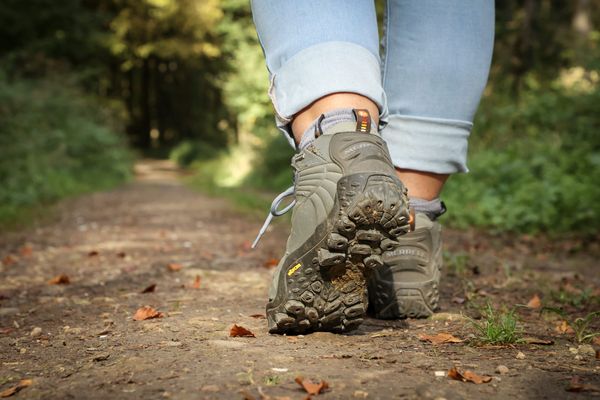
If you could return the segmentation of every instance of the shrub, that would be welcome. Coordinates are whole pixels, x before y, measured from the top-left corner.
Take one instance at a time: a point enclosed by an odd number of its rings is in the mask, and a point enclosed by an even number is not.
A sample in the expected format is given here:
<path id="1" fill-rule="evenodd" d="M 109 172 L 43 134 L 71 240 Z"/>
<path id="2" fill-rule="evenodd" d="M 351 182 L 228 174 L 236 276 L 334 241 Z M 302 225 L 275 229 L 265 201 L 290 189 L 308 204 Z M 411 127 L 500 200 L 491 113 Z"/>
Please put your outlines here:
<path id="1" fill-rule="evenodd" d="M 131 156 L 122 138 L 114 132 L 121 127 L 113 105 L 85 95 L 71 83 L 46 80 L 15 80 L 11 82 L 0 74 L 0 157 L 0 223 L 7 223 L 16 217 L 19 212 L 30 207 L 51 202 L 66 196 L 91 190 L 107 188 L 125 180 L 130 176 Z"/>

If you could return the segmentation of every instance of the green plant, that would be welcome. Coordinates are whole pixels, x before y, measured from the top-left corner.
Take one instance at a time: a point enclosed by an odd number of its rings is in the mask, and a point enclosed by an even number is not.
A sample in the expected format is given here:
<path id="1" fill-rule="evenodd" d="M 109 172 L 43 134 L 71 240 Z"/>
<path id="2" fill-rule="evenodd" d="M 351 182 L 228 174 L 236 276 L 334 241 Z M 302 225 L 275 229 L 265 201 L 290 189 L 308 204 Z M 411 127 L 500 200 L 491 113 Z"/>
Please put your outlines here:
<path id="1" fill-rule="evenodd" d="M 0 225 L 4 227 L 42 205 L 46 205 L 66 196 L 111 187 L 127 179 L 130 175 L 132 158 L 123 137 L 116 133 L 122 129 L 118 106 L 87 96 L 66 78 L 60 82 L 47 79 L 7 79 L 0 70 L 0 125 L 3 129 L 0 138 Z"/>
<path id="2" fill-rule="evenodd" d="M 501 309 L 494 308 L 488 300 L 485 307 L 482 311 L 482 321 L 477 321 L 471 318 L 469 320 L 476 330 L 476 341 L 480 343 L 489 344 L 512 344 L 522 342 L 522 329 L 519 325 L 519 320 L 514 308 L 509 310 L 505 308 Z"/>
<path id="3" fill-rule="evenodd" d="M 595 300 L 598 301 L 598 297 L 592 295 L 592 291 L 591 288 L 587 288 L 579 292 L 575 292 L 562 289 L 558 291 L 552 291 L 551 296 L 553 300 L 561 304 L 568 305 L 578 308 L 583 307 L 589 304 Z"/>
<path id="4" fill-rule="evenodd" d="M 452 252 L 444 250 L 443 253 L 443 259 L 444 265 L 449 274 L 456 276 L 462 277 L 466 274 L 467 268 L 469 261 L 469 255 L 464 252 Z"/>
<path id="5" fill-rule="evenodd" d="M 594 332 L 590 330 L 590 326 L 593 321 L 600 318 L 600 311 L 589 312 L 586 316 L 574 318 L 562 309 L 550 307 L 544 307 L 540 310 L 540 314 L 547 312 L 555 313 L 562 317 L 573 330 L 575 335 L 575 338 L 578 343 L 582 343 L 590 341 L 595 337 L 600 336 L 600 332 Z"/>
<path id="6" fill-rule="evenodd" d="M 266 386 L 275 386 L 281 383 L 281 377 L 277 375 L 269 375 L 264 378 L 264 382 Z"/>

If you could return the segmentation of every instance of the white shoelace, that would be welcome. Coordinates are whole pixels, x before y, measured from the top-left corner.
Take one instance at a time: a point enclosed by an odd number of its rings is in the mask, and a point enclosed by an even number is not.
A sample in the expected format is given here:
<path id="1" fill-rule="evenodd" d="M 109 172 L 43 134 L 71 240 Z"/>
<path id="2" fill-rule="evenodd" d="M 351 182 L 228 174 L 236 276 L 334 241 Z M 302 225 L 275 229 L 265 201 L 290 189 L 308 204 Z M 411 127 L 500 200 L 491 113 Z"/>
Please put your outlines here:
<path id="1" fill-rule="evenodd" d="M 295 194 L 295 186 L 293 185 L 287 189 L 276 197 L 271 204 L 270 211 L 265 221 L 251 247 L 253 249 L 255 248 L 259 241 L 266 231 L 274 216 L 275 217 L 282 216 L 292 209 L 296 203 L 296 199 L 293 199 L 291 203 L 284 207 L 283 209 L 279 210 L 282 201 L 287 197 L 291 196 Z"/>

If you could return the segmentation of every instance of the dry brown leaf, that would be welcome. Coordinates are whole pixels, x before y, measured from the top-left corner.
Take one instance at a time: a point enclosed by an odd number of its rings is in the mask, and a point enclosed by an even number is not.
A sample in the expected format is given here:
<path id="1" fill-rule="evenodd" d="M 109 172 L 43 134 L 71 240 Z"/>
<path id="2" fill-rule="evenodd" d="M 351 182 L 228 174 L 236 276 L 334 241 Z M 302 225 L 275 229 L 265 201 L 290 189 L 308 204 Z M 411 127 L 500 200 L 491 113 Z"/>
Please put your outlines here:
<path id="1" fill-rule="evenodd" d="M 179 271 L 182 269 L 182 265 L 177 263 L 169 263 L 167 266 L 167 267 L 170 271 L 175 272 Z"/>
<path id="2" fill-rule="evenodd" d="M 477 384 L 487 383 L 491 381 L 492 377 L 483 375 L 479 375 L 473 372 L 468 370 L 463 372 L 459 371 L 455 366 L 448 371 L 448 377 L 452 379 L 457 380 L 464 382 L 469 382 Z"/>
<path id="3" fill-rule="evenodd" d="M 229 336 L 232 337 L 256 337 L 254 333 L 247 329 L 243 327 L 236 324 L 235 324 L 231 327 Z"/>
<path id="4" fill-rule="evenodd" d="M 149 306 L 143 306 L 137 310 L 133 317 L 134 321 L 148 320 L 146 319 L 160 318 L 164 317 L 164 314 L 160 312 Z"/>
<path id="5" fill-rule="evenodd" d="M 592 343 L 597 346 L 600 346 L 600 336 L 596 336 L 592 339 Z"/>
<path id="6" fill-rule="evenodd" d="M 279 261 L 279 260 L 275 258 L 271 258 L 264 263 L 264 267 L 269 269 L 274 268 L 278 265 Z"/>
<path id="7" fill-rule="evenodd" d="M 448 333 L 439 333 L 435 335 L 419 334 L 419 340 L 429 342 L 436 345 L 447 343 L 462 343 L 462 340 Z"/>
<path id="8" fill-rule="evenodd" d="M 1 392 L 0 393 L 0 397 L 4 398 L 9 397 L 15 394 L 21 390 L 31 385 L 34 382 L 30 379 L 22 379 L 18 384 L 7 389 Z"/>
<path id="9" fill-rule="evenodd" d="M 552 340 L 544 339 L 533 337 L 526 337 L 522 339 L 524 340 L 523 341 L 528 344 L 546 345 L 550 345 L 554 344 L 554 341 Z"/>
<path id="10" fill-rule="evenodd" d="M 570 392 L 600 392 L 600 387 L 590 384 L 585 384 L 580 376 L 573 376 L 570 381 L 569 386 L 565 389 Z"/>
<path id="11" fill-rule="evenodd" d="M 562 321 L 555 327 L 555 331 L 556 331 L 561 334 L 572 334 L 575 332 L 574 331 L 569 325 L 567 322 L 568 321 Z"/>
<path id="12" fill-rule="evenodd" d="M 193 283 L 191 287 L 194 289 L 199 289 L 201 284 L 201 279 L 200 275 L 196 275 L 196 276 Z"/>
<path id="13" fill-rule="evenodd" d="M 18 262 L 18 258 L 15 256 L 11 254 L 5 256 L 2 260 L 3 265 L 8 266 L 14 264 Z"/>
<path id="14" fill-rule="evenodd" d="M 310 396 L 320 394 L 330 387 L 327 382 L 321 379 L 319 382 L 314 382 L 308 379 L 305 379 L 301 376 L 297 376 L 294 381 L 299 384 L 308 394 Z"/>
<path id="15" fill-rule="evenodd" d="M 32 255 L 33 251 L 33 249 L 31 245 L 27 244 L 19 248 L 19 252 L 21 256 L 25 257 L 29 257 Z"/>
<path id="16" fill-rule="evenodd" d="M 88 252 L 88 256 L 90 257 L 94 257 L 99 255 L 99 252 L 95 250 L 91 250 L 93 251 Z"/>
<path id="17" fill-rule="evenodd" d="M 535 294 L 526 305 L 529 308 L 534 309 L 538 309 L 542 306 L 540 297 L 536 294 Z"/>
<path id="18" fill-rule="evenodd" d="M 151 293 L 155 291 L 157 285 L 154 283 L 145 288 L 145 289 L 140 292 L 142 293 Z"/>
<path id="19" fill-rule="evenodd" d="M 56 276 L 48 281 L 48 283 L 53 285 L 62 284 L 70 284 L 70 278 L 65 274 L 60 274 Z"/>

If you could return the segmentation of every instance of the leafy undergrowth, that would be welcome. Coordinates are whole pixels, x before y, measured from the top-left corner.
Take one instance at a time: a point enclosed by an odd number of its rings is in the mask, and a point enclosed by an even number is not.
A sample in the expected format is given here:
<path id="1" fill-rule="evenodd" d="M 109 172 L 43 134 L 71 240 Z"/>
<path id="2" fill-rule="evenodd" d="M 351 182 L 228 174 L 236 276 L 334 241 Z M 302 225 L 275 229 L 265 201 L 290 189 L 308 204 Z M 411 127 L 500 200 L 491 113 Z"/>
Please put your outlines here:
<path id="1" fill-rule="evenodd" d="M 2 129 L 0 141 L 0 224 L 4 227 L 24 223 L 36 216 L 47 213 L 47 205 L 67 196 L 111 187 L 130 178 L 132 157 L 123 139 L 115 133 L 120 129 L 119 120 L 109 106 L 98 104 L 98 100 L 87 96 L 67 82 L 58 82 L 46 80 L 15 80 L 10 82 L 0 74 L 0 125 Z"/>

